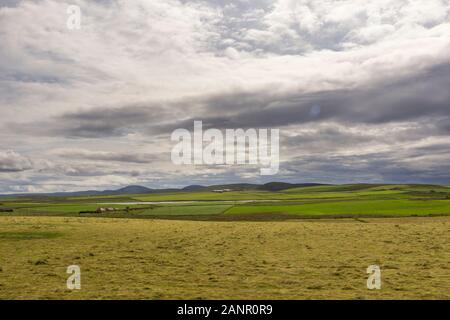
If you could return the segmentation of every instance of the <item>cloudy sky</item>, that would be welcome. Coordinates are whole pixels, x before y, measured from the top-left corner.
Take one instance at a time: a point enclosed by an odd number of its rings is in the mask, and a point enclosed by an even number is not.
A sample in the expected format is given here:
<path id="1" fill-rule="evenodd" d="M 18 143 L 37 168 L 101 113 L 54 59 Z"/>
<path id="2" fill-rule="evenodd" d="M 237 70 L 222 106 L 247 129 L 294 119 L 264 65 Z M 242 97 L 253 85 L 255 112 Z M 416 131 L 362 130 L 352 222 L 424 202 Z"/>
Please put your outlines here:
<path id="1" fill-rule="evenodd" d="M 0 193 L 61 191 L 111 188 L 134 184 L 156 187 L 164 187 L 231 182 L 261 182 L 274 181 L 340 183 L 365 182 L 450 184 L 450 2 L 446 0 L 141 0 L 32 0 L 0 0 Z M 280 128 L 280 172 L 274 176 L 259 176 L 259 169 L 251 166 L 176 166 L 170 161 L 171 133 L 176 128 L 192 129 L 194 120 L 202 120 L 205 126 L 213 128 Z M 67 29 L 68 5 L 79 5 L 82 14 L 80 31 Z"/>

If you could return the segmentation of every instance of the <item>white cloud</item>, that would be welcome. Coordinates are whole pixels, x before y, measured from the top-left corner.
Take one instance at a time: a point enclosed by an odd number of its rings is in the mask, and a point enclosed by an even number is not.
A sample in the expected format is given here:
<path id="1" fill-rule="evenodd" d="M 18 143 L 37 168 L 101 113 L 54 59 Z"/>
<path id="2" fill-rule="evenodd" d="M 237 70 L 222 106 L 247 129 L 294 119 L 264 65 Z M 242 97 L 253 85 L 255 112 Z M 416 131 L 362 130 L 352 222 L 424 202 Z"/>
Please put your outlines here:
<path id="1" fill-rule="evenodd" d="M 30 159 L 11 150 L 7 150 L 5 151 L 0 151 L 0 172 L 16 172 L 23 171 L 31 169 L 33 165 Z"/>
<path id="2" fill-rule="evenodd" d="M 50 179 L 56 185 L 69 179 L 63 174 L 71 174 L 72 187 L 83 183 L 83 179 L 73 177 L 84 173 L 78 161 L 101 161 L 109 165 L 96 173 L 110 177 L 104 183 L 115 183 L 113 177 L 123 176 L 126 181 L 134 182 L 127 172 L 118 173 L 117 163 L 134 157 L 133 170 L 150 174 L 141 155 L 162 153 L 170 150 L 170 141 L 149 141 L 145 128 L 195 117 L 233 116 L 242 111 L 237 106 L 213 107 L 211 98 L 263 92 L 274 100 L 268 108 L 276 108 L 296 94 L 368 88 L 419 75 L 429 68 L 450 62 L 450 3 L 445 0 L 311 0 L 237 1 L 230 5 L 227 1 L 125 0 L 97 1 L 75 0 L 70 3 L 80 5 L 82 12 L 82 27 L 80 31 L 66 29 L 67 4 L 56 0 L 12 1 L 0 6 L 0 136 L 3 149 L 13 149 L 20 144 L 22 156 L 13 152 L 3 153 L 4 168 L 27 170 L 24 182 L 44 185 Z M 88 135 L 81 141 L 56 134 L 52 137 L 33 136 L 29 127 L 40 126 L 38 132 L 45 132 L 50 126 L 64 128 L 64 115 L 85 111 L 99 110 L 106 115 L 103 119 L 70 118 L 71 129 L 80 131 L 88 125 L 90 129 L 109 125 L 113 127 L 111 110 L 143 105 L 148 125 L 141 119 L 139 130 L 97 140 Z M 48 170 L 37 174 L 28 158 L 40 163 L 56 155 L 49 150 L 71 149 L 66 158 L 49 159 L 57 164 L 58 180 Z M 183 175 L 165 161 L 153 161 L 153 170 L 175 175 Z M 137 117 L 117 122 L 124 127 Z M 244 108 L 259 108 L 241 101 Z M 233 175 L 233 169 L 220 169 Z M 352 146 L 348 146 L 348 154 L 353 152 Z M 86 174 L 96 171 L 90 167 Z M 251 176 L 250 172 L 240 176 Z"/>

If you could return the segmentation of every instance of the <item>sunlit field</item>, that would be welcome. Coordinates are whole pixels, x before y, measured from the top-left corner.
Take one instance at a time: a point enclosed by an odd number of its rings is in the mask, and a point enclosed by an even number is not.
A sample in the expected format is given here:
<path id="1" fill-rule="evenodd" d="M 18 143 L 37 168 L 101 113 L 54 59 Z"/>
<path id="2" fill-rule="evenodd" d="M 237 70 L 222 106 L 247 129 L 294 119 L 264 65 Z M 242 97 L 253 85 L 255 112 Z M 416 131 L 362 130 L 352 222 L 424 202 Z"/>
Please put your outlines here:
<path id="1" fill-rule="evenodd" d="M 337 186 L 320 186 L 288 189 L 276 192 L 267 191 L 245 190 L 220 193 L 210 192 L 181 192 L 134 195 L 78 197 L 26 197 L 0 199 L 0 215 L 63 216 L 145 218 L 169 218 L 213 220 L 267 220 L 293 218 L 349 217 L 385 217 L 408 216 L 436 216 L 450 214 L 450 188 L 446 186 L 406 185 L 341 185 Z M 113 207 L 115 211 L 99 214 L 95 212 L 98 207 Z"/>
<path id="2" fill-rule="evenodd" d="M 46 217 L 0 217 L 0 299 L 252 299 L 449 299 L 450 251 L 450 217 L 370 219 L 295 220 L 266 222 L 226 222 Z M 380 265 L 382 274 L 382 289 L 368 291 L 366 268 L 373 264 Z M 66 288 L 67 266 L 76 264 L 81 267 L 81 290 L 70 291 Z"/>

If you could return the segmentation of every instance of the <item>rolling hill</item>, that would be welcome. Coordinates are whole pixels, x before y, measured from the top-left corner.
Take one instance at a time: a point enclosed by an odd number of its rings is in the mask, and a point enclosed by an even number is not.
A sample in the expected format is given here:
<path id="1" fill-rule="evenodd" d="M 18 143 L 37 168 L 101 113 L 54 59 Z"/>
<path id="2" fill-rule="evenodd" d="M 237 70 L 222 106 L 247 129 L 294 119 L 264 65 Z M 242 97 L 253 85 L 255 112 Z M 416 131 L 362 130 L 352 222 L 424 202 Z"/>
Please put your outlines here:
<path id="1" fill-rule="evenodd" d="M 97 190 L 93 190 L 69 192 L 41 193 L 25 194 L 10 194 L 0 195 L 0 197 L 40 196 L 49 197 L 66 197 L 87 196 L 91 196 L 131 194 L 147 194 L 173 192 L 194 192 L 220 190 L 243 191 L 259 190 L 266 191 L 280 191 L 293 188 L 298 188 L 316 186 L 320 186 L 324 184 L 308 183 L 296 184 L 281 182 L 272 182 L 264 184 L 228 184 L 207 186 L 195 185 L 187 186 L 183 188 L 161 189 L 152 189 L 144 186 L 134 185 L 127 186 L 116 190 L 105 190 L 101 191 Z"/>

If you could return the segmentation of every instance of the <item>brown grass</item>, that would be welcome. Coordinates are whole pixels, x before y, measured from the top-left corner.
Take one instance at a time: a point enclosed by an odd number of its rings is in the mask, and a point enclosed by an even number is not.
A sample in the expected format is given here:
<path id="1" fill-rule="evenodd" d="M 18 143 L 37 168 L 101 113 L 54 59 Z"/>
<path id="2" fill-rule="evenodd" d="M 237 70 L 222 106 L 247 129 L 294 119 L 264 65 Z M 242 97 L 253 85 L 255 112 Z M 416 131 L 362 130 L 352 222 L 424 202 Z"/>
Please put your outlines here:
<path id="1" fill-rule="evenodd" d="M 315 220 L 259 222 L 222 222 L 45 217 L 0 217 L 0 241 L 0 299 L 263 299 L 450 299 L 450 217 L 370 219 Z M 82 290 L 70 292 L 66 287 L 66 267 L 73 264 L 80 265 L 82 274 Z M 374 263 L 380 265 L 382 272 L 382 289 L 374 291 L 366 288 L 366 268 Z M 44 237 L 47 235 L 58 234 L 58 237 Z"/>

